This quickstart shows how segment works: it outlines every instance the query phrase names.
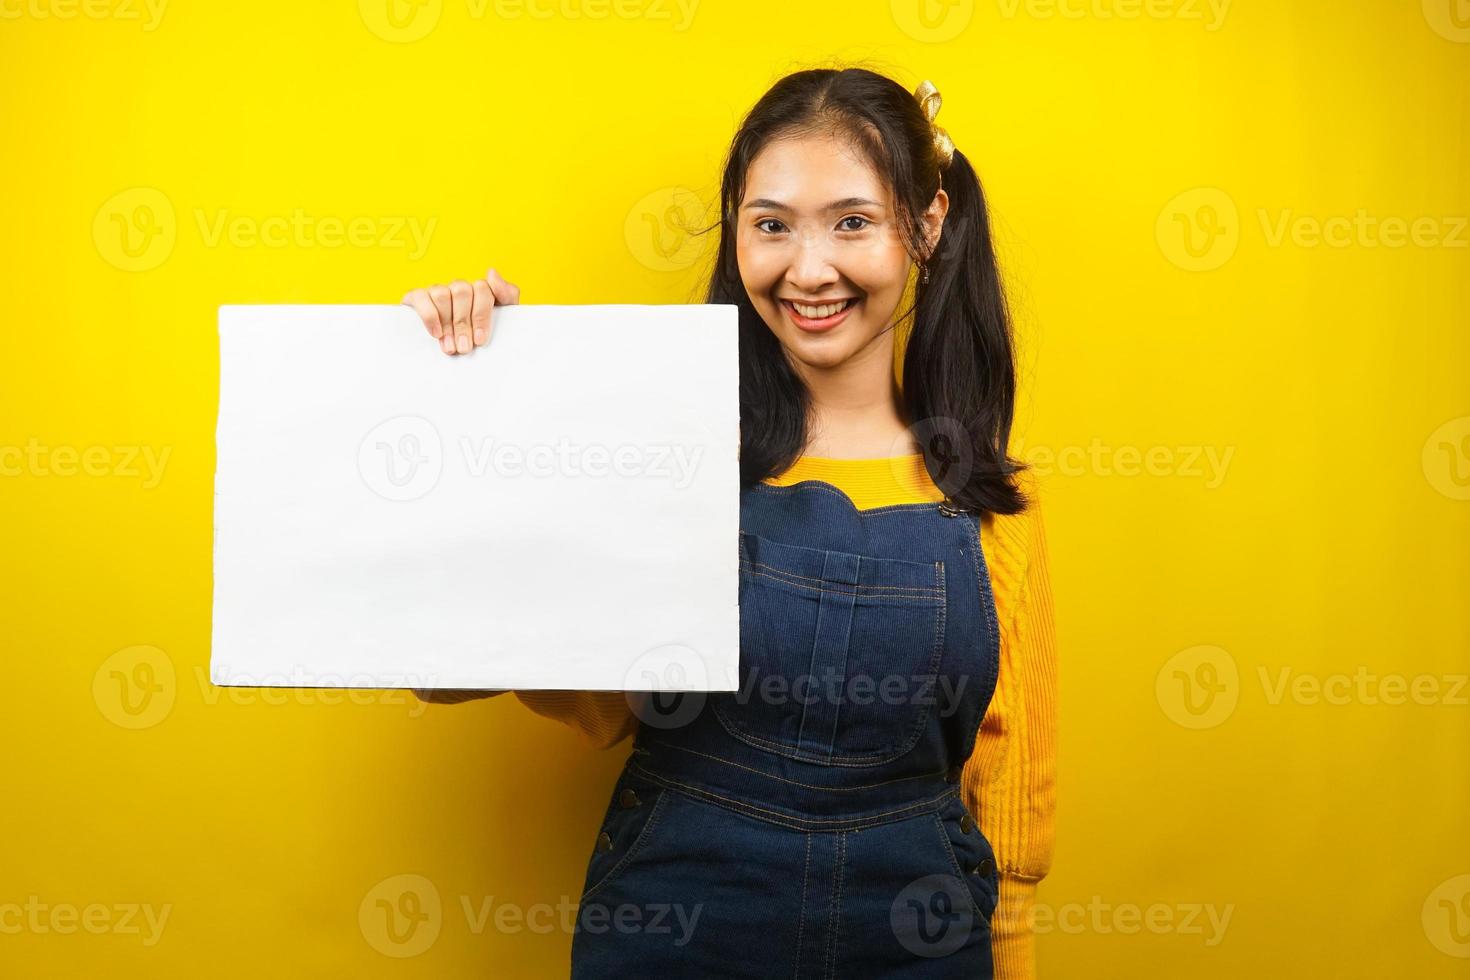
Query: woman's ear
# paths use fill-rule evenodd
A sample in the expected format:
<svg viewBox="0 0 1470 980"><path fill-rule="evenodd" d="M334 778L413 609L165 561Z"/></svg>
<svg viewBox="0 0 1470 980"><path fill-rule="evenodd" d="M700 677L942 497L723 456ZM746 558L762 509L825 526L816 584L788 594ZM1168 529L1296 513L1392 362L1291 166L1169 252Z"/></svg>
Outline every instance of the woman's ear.
<svg viewBox="0 0 1470 980"><path fill-rule="evenodd" d="M933 256L938 246L942 233L943 225L949 206L947 193L940 187L923 217L928 247L927 256Z"/></svg>

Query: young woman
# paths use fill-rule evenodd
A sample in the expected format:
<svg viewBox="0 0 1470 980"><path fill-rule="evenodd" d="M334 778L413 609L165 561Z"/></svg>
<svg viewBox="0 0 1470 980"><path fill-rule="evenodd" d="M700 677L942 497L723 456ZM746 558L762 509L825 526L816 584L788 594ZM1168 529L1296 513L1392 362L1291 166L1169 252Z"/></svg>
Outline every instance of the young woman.
<svg viewBox="0 0 1470 980"><path fill-rule="evenodd" d="M754 106L735 135L723 176L719 247L706 301L739 307L741 400L741 691L680 703L610 692L516 691L533 711L568 722L602 747L636 736L591 854L571 956L573 977L1032 977L1031 911L1036 886L1051 864L1054 797L1055 661L1044 533L1031 482L1008 454L1016 382L1012 338L981 188L971 164L933 121L940 95L927 81L914 92L871 70L801 71L781 79ZM485 279L413 290L405 298L447 354L465 355L489 340L495 305L519 302L519 290L492 269ZM435 691L420 696L450 702L502 692Z"/></svg>

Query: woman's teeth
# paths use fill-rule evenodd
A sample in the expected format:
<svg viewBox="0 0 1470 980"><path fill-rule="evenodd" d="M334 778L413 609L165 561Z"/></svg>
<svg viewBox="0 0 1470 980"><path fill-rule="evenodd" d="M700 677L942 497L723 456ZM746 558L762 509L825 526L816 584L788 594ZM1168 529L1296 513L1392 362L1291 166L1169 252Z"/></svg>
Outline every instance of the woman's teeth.
<svg viewBox="0 0 1470 980"><path fill-rule="evenodd" d="M835 314L847 307L848 301L816 306L810 306L793 302L792 305L800 315L809 319L822 319Z"/></svg>

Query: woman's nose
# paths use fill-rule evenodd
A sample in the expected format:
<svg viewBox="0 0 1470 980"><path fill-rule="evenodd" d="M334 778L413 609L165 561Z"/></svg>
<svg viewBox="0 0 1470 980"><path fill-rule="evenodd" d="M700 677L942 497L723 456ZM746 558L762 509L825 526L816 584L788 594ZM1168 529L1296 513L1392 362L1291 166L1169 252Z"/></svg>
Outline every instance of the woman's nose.
<svg viewBox="0 0 1470 980"><path fill-rule="evenodd" d="M797 246L788 275L789 281L799 289L815 293L819 286L835 281L839 278L830 253L829 244L820 235L810 234L802 237Z"/></svg>

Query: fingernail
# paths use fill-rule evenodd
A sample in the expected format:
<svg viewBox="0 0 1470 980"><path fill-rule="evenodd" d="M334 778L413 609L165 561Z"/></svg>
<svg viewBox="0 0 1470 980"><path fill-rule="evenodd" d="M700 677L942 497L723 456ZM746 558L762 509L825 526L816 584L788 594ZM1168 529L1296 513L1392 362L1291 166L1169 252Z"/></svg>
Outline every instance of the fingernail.
<svg viewBox="0 0 1470 980"><path fill-rule="evenodd" d="M465 335L458 335L456 339L457 348L460 353L467 353L470 349L470 339Z"/></svg>
<svg viewBox="0 0 1470 980"><path fill-rule="evenodd" d="M453 353L452 337L446 335L441 338L440 344L443 351L447 353Z"/></svg>
<svg viewBox="0 0 1470 980"><path fill-rule="evenodd" d="M484 329L475 330L474 337L476 345L484 344L486 337L486 333Z"/></svg>

